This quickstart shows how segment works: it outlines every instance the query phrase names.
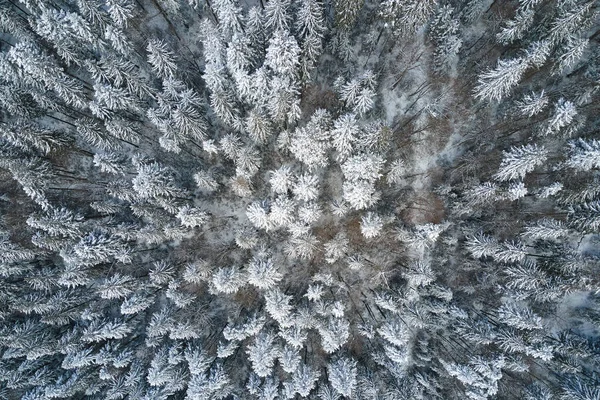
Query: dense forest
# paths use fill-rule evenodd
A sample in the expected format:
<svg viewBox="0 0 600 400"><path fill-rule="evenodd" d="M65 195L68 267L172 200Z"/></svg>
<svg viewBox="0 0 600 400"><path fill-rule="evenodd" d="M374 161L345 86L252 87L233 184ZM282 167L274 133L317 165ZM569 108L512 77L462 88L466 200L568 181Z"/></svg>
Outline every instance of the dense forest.
<svg viewBox="0 0 600 400"><path fill-rule="evenodd" d="M0 0L0 399L121 399L268 400L281 399L360 400L447 399L600 400L600 0Z"/></svg>

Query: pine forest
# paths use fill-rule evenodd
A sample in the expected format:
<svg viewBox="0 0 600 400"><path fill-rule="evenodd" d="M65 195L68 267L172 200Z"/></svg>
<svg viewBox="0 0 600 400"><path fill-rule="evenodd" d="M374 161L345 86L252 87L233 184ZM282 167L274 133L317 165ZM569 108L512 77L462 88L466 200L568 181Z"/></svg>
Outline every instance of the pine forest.
<svg viewBox="0 0 600 400"><path fill-rule="evenodd" d="M600 400L600 0L0 0L0 399L188 400L456 400Z"/></svg>

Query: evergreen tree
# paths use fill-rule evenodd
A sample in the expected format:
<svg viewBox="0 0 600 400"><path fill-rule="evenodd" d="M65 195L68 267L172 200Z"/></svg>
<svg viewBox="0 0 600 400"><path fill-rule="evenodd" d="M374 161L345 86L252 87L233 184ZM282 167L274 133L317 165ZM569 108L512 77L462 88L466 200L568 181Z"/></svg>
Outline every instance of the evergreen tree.
<svg viewBox="0 0 600 400"><path fill-rule="evenodd" d="M528 62L523 58L513 58L515 59L501 60L498 61L498 66L494 69L489 70L479 76L478 84L475 90L475 97L486 100L494 100L498 101L507 96L512 89L517 86L528 66Z"/></svg>
<svg viewBox="0 0 600 400"><path fill-rule="evenodd" d="M579 139L569 142L571 154L567 161L567 165L578 170L587 171L600 166L600 143L596 140L587 140L580 138Z"/></svg>
<svg viewBox="0 0 600 400"><path fill-rule="evenodd" d="M318 179L315 175L307 174L302 175L298 176L292 190L296 198L302 201L308 201L315 200L319 194Z"/></svg>
<svg viewBox="0 0 600 400"><path fill-rule="evenodd" d="M329 380L333 388L340 394L346 397L352 397L357 385L357 376L356 361L350 360L341 357L340 359L328 365L328 374Z"/></svg>
<svg viewBox="0 0 600 400"><path fill-rule="evenodd" d="M299 58L301 50L293 36L287 30L277 30L269 41L269 46L267 47L265 59L265 65L267 66L277 74L284 76L293 76L297 70L299 63Z"/></svg>
<svg viewBox="0 0 600 400"><path fill-rule="evenodd" d="M499 170L495 176L497 180L501 181L512 180L525 177L526 173L533 171L535 167L543 164L548 157L548 151L536 145L527 145L519 147L514 147L509 151L503 152L503 158Z"/></svg>
<svg viewBox="0 0 600 400"><path fill-rule="evenodd" d="M149 41L146 49L148 53L148 60L151 65L154 72L160 77L164 79L172 78L177 70L176 60L173 53L168 48L166 44L158 39Z"/></svg>
<svg viewBox="0 0 600 400"><path fill-rule="evenodd" d="M569 125L577 114L577 111L573 103L564 99L565 98L560 98L555 106L555 110L554 114L548 123L548 125L544 133L545 135L551 134L555 134L563 128Z"/></svg>
<svg viewBox="0 0 600 400"><path fill-rule="evenodd" d="M505 27L495 36L500 43L509 44L522 38L533 23L535 12L529 8L519 8L514 18L507 21Z"/></svg>
<svg viewBox="0 0 600 400"><path fill-rule="evenodd" d="M411 0L385 0L381 5L381 14L395 32L402 34L413 34L425 24L431 15L437 2L436 0L427 0L423 1Z"/></svg>
<svg viewBox="0 0 600 400"><path fill-rule="evenodd" d="M334 3L335 16L336 22L336 26L343 30L351 30L354 26L360 12L364 4L364 0L335 0Z"/></svg>
<svg viewBox="0 0 600 400"><path fill-rule="evenodd" d="M267 333L261 333L255 337L254 341L248 348L247 352L252 365L253 371L260 377L265 377L271 375L271 371L274 365L275 361L279 354L279 352L274 342L274 336Z"/></svg>
<svg viewBox="0 0 600 400"><path fill-rule="evenodd" d="M379 215L372 212L369 212L363 216L361 220L361 232L365 238L373 238L379 235L383 227L383 220Z"/></svg>
<svg viewBox="0 0 600 400"><path fill-rule="evenodd" d="M353 149L353 145L357 141L360 130L356 120L356 116L352 114L346 114L334 121L334 128L331 132L333 139L333 145L338 154L338 160L343 160L349 156Z"/></svg>
<svg viewBox="0 0 600 400"><path fill-rule="evenodd" d="M436 70L440 71L449 68L453 60L457 55L462 45L462 41L458 35L459 21L451 16L455 10L450 6L444 6L439 9L435 17L432 21L432 25L430 29L430 34L437 47L434 53L435 65Z"/></svg>
<svg viewBox="0 0 600 400"><path fill-rule="evenodd" d="M272 31L285 30L289 29L289 26L291 22L291 17L289 13L291 6L290 0L276 0L267 3L264 8L265 20L265 26Z"/></svg>
<svg viewBox="0 0 600 400"><path fill-rule="evenodd" d="M247 268L248 274L248 282L253 285L261 289L269 289L274 287L283 277L270 258L260 258L254 257L251 261Z"/></svg>

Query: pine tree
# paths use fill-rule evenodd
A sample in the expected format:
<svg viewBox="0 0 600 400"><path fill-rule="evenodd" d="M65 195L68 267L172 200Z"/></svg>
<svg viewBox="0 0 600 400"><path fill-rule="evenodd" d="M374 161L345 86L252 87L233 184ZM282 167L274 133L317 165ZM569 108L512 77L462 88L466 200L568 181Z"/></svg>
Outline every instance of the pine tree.
<svg viewBox="0 0 600 400"><path fill-rule="evenodd" d="M240 131L243 126L241 121L239 118L240 113L235 103L234 96L228 88L224 88L220 89L217 89L210 94L210 104L212 108L226 126Z"/></svg>
<svg viewBox="0 0 600 400"><path fill-rule="evenodd" d="M148 60L151 65L154 72L160 77L164 79L172 78L177 70L176 60L173 53L168 48L166 44L158 39L154 39L149 41L146 49L148 53Z"/></svg>
<svg viewBox="0 0 600 400"><path fill-rule="evenodd" d="M541 112L547 106L549 102L548 98L542 90L539 94L533 92L524 96L523 99L517 102L517 105L522 113L531 117Z"/></svg>
<svg viewBox="0 0 600 400"><path fill-rule="evenodd" d="M8 60L16 65L23 73L22 77L26 82L37 86L37 80L41 81L44 87L48 90L54 90L60 98L64 100L66 104L82 109L84 108L86 103L84 99L82 86L76 81L66 75L53 58L37 47L31 42L22 41L18 43L7 52Z"/></svg>
<svg viewBox="0 0 600 400"><path fill-rule="evenodd" d="M487 9L488 5L486 1L480 0L469 0L463 11L464 17L467 22L474 22L481 17L481 16Z"/></svg>
<svg viewBox="0 0 600 400"><path fill-rule="evenodd" d="M504 303L498 310L499 320L509 325L518 329L529 330L543 329L543 325L541 317L533 313L528 307L514 303Z"/></svg>
<svg viewBox="0 0 600 400"><path fill-rule="evenodd" d="M105 153L103 154L99 153L94 154L93 163L103 172L109 173L117 175L121 175L125 174L125 167L123 164L123 160L115 153Z"/></svg>
<svg viewBox="0 0 600 400"><path fill-rule="evenodd" d="M506 60L499 60L497 67L480 74L477 87L475 89L475 96L479 99L500 101L509 94L512 89L517 85L528 67L528 63L526 59L522 58L515 58Z"/></svg>
<svg viewBox="0 0 600 400"><path fill-rule="evenodd" d="M292 188L292 193L293 191L295 197L300 200L305 202L317 199L319 193L319 189L318 185L319 181L316 175L309 174L303 174L298 176Z"/></svg>
<svg viewBox="0 0 600 400"><path fill-rule="evenodd" d="M493 256L500 250L497 241L491 237L483 234L479 234L469 237L466 243L466 248L471 254L474 258L479 258Z"/></svg>
<svg viewBox="0 0 600 400"><path fill-rule="evenodd" d="M311 225L317 222L323 215L322 209L320 207L317 202L309 202L311 203L306 203L302 205L298 208L298 219L308 225Z"/></svg>
<svg viewBox="0 0 600 400"><path fill-rule="evenodd" d="M533 9L527 8L519 8L513 20L508 20L503 28L496 36L497 40L501 43L506 45L514 42L514 41L522 39L527 31L533 23L535 13Z"/></svg>
<svg viewBox="0 0 600 400"><path fill-rule="evenodd" d="M213 177L211 173L204 171L198 171L194 176L194 180L199 189L205 190L209 192L213 192L219 188L219 184L215 178Z"/></svg>
<svg viewBox="0 0 600 400"><path fill-rule="evenodd" d="M254 257L251 261L247 268L248 278L249 283L261 289L270 289L277 285L278 282L282 280L283 276L273 262L271 258L262 258Z"/></svg>
<svg viewBox="0 0 600 400"><path fill-rule="evenodd" d="M569 37L563 49L561 54L558 59L557 72L562 74L563 73L571 68L579 62L584 54L585 51L589 44L589 40L580 38Z"/></svg>
<svg viewBox="0 0 600 400"><path fill-rule="evenodd" d="M257 143L264 143L271 133L271 128L270 123L268 119L263 112L255 109L250 112L246 119L246 128L252 140Z"/></svg>
<svg viewBox="0 0 600 400"><path fill-rule="evenodd" d="M347 106L352 107L354 112L363 115L370 111L374 105L375 89L376 81L371 71L367 71L361 77L353 79L350 81L344 84L339 88L340 96Z"/></svg>
<svg viewBox="0 0 600 400"><path fill-rule="evenodd" d="M334 4L336 27L344 31L348 31L352 29L355 24L359 14L364 4L364 0L335 0Z"/></svg>
<svg viewBox="0 0 600 400"><path fill-rule="evenodd" d="M293 307L290 303L292 297L283 293L278 288L274 288L265 293L265 304L266 310L273 319L278 322L280 326L285 327L290 326L291 324L290 318Z"/></svg>
<svg viewBox="0 0 600 400"><path fill-rule="evenodd" d="M74 63L81 64L92 49L101 47L89 23L76 13L63 10L58 10L41 6L41 12L33 25L33 29L42 37L52 43L58 54L69 63Z"/></svg>
<svg viewBox="0 0 600 400"><path fill-rule="evenodd" d="M243 147L238 151L234 160L236 167L236 176L242 176L249 179L255 175L259 170L261 161L259 153L257 149L253 147L247 146L248 147Z"/></svg>
<svg viewBox="0 0 600 400"><path fill-rule="evenodd" d="M79 261L80 265L95 265L106 262L113 258L125 263L131 262L129 254L130 249L116 237L108 234L100 230L95 230L82 237L78 243L73 248L74 255L76 255L76 261Z"/></svg>
<svg viewBox="0 0 600 400"><path fill-rule="evenodd" d="M111 277L106 279L105 279L98 290L101 298L108 299L120 299L126 297L132 293L131 285L133 279L129 276L123 276L116 274Z"/></svg>
<svg viewBox="0 0 600 400"><path fill-rule="evenodd" d="M383 219L377 213L369 212L361 217L361 232L365 238L370 239L380 235L381 231L383 227Z"/></svg>
<svg viewBox="0 0 600 400"><path fill-rule="evenodd" d="M188 385L186 394L190 398L205 400L214 399L223 399L230 395L233 389L230 379L223 369L221 365L217 364L207 372L199 374L192 375Z"/></svg>
<svg viewBox="0 0 600 400"><path fill-rule="evenodd" d="M122 26L127 24L127 20L131 19L135 13L135 7L132 1L127 0L123 1L107 0L108 12L111 18L117 25Z"/></svg>
<svg viewBox="0 0 600 400"><path fill-rule="evenodd" d="M315 135L314 131L304 128L296 128L292 136L289 149L296 159L307 165L312 170L321 167L326 167L328 163L327 154L328 144Z"/></svg>
<svg viewBox="0 0 600 400"><path fill-rule="evenodd" d="M83 217L65 208L56 209L54 208L41 215L31 215L27 220L27 224L33 228L47 232L50 236L60 236L72 238L76 238L81 234Z"/></svg>
<svg viewBox="0 0 600 400"><path fill-rule="evenodd" d="M600 390L592 384L591 384L580 378L576 377L565 381L561 388L562 390L562 397L569 400L574 399L586 399L584 400L593 399L600 395Z"/></svg>
<svg viewBox="0 0 600 400"><path fill-rule="evenodd" d="M329 364L328 367L328 376L332 387L340 394L346 397L352 397L356 389L357 383L357 374L356 361L343 358L341 358L336 361Z"/></svg>
<svg viewBox="0 0 600 400"><path fill-rule="evenodd" d="M435 8L437 1L433 0L417 1L419 0L385 0L381 5L380 14L387 22L396 33L403 35L412 35L427 22Z"/></svg>
<svg viewBox="0 0 600 400"><path fill-rule="evenodd" d="M467 388L466 394L468 398L479 400L486 399L497 394L498 390L498 382L502 376L501 368L504 366L504 358L485 360L479 356L471 361L469 365L449 363L442 361L442 365L450 375L455 377L463 383Z"/></svg>
<svg viewBox="0 0 600 400"><path fill-rule="evenodd" d="M147 164L139 164L136 177L132 181L134 190L138 193L140 197L145 199L172 198L185 195L185 191L176 187L172 171L156 162L152 162Z"/></svg>
<svg viewBox="0 0 600 400"><path fill-rule="evenodd" d="M320 374L318 371L303 363L302 362L298 368L295 371L292 376L293 393L297 393L302 397L308 397L310 393L315 387L318 380L319 380Z"/></svg>
<svg viewBox="0 0 600 400"><path fill-rule="evenodd" d="M255 52L251 46L250 40L247 36L240 34L234 34L226 50L226 63L228 70L239 86L242 84L243 78L247 77L247 73L250 69L256 56ZM243 92L243 90L238 89L239 92Z"/></svg>
<svg viewBox="0 0 600 400"><path fill-rule="evenodd" d="M514 201L524 197L528 194L528 190L523 182L510 182L509 185L508 189L506 193L506 198L511 201Z"/></svg>
<svg viewBox="0 0 600 400"><path fill-rule="evenodd" d="M260 377L265 377L271 375L274 364L276 359L279 355L279 351L274 342L274 336L263 332L255 337L254 342L249 346L247 351L249 359L252 363L252 370Z"/></svg>
<svg viewBox="0 0 600 400"><path fill-rule="evenodd" d="M136 100L125 90L109 84L97 84L94 85L94 99L90 104L90 109L97 118L104 119L108 119L114 115L117 111L130 111L136 113L140 110Z"/></svg>
<svg viewBox="0 0 600 400"><path fill-rule="evenodd" d="M284 76L294 76L299 66L301 49L293 36L287 30L277 30L269 41L269 45L267 48L265 59L265 65L267 66L277 74ZM273 0L275 3L277 0Z"/></svg>
<svg viewBox="0 0 600 400"><path fill-rule="evenodd" d="M343 175L345 179L354 182L364 180L370 183L373 183L378 180L381 176L380 172L384 163L384 159L380 155L364 153L363 153L349 157L341 166Z"/></svg>
<svg viewBox="0 0 600 400"><path fill-rule="evenodd" d="M542 40L531 43L525 51L525 57L526 61L536 68L541 68L545 64L549 57L552 49L550 41L546 40Z"/></svg>
<svg viewBox="0 0 600 400"><path fill-rule="evenodd" d="M347 341L349 337L349 322L342 318L329 317L326 322L317 328L321 337L321 344L324 351L331 354L341 348Z"/></svg>
<svg viewBox="0 0 600 400"><path fill-rule="evenodd" d="M577 111L573 103L564 99L565 98L560 98L557 102L555 106L555 110L554 114L550 120L544 132L544 135L555 134L562 129L572 123L573 119L577 115Z"/></svg>
<svg viewBox="0 0 600 400"><path fill-rule="evenodd" d="M292 236L286 244L284 248L284 253L293 259L310 259L317 249L318 239L313 235L309 233L310 226L304 225L296 226L292 225L291 229ZM298 232L293 231L294 228L299 228Z"/></svg>
<svg viewBox="0 0 600 400"><path fill-rule="evenodd" d="M348 246L349 242L344 232L340 232L330 241L324 244L326 260L329 263L334 263L346 255L348 251Z"/></svg>
<svg viewBox="0 0 600 400"><path fill-rule="evenodd" d="M457 55L462 45L462 41L458 35L459 21L452 16L454 9L448 5L440 8L432 22L430 30L430 35L433 41L436 45L436 49L434 53L434 68L439 71L450 68L453 60Z"/></svg>
<svg viewBox="0 0 600 400"><path fill-rule="evenodd" d="M291 188L293 184L293 177L291 169L289 166L282 166L276 170L270 171L270 175L269 182L273 191L278 194L286 194Z"/></svg>
<svg viewBox="0 0 600 400"><path fill-rule="evenodd" d="M279 361L284 371L290 373L294 373L300 364L301 363L301 359L299 351L291 347L286 345L280 352Z"/></svg>
<svg viewBox="0 0 600 400"><path fill-rule="evenodd" d="M204 225L209 219L209 215L205 212L193 207L185 206L180 208L176 216L180 221L182 225L190 228L197 227Z"/></svg>
<svg viewBox="0 0 600 400"><path fill-rule="evenodd" d="M66 139L57 133L34 124L20 120L16 122L5 126L0 126L0 135L14 146L26 151L36 152L46 155L55 149L67 143Z"/></svg>
<svg viewBox="0 0 600 400"><path fill-rule="evenodd" d="M408 287L423 287L428 285L435 281L435 275L431 268L430 263L424 260L418 260L418 261L410 265L407 272L403 274L404 278L408 281Z"/></svg>
<svg viewBox="0 0 600 400"><path fill-rule="evenodd" d="M374 184L363 180L359 180L354 182L350 181L345 181L343 185L343 199L353 208L359 210L373 206L380 199L380 193L375 189Z"/></svg>
<svg viewBox="0 0 600 400"><path fill-rule="evenodd" d="M221 151L225 154L225 156L231 159L235 159L242 148L243 143L238 135L230 133L222 137L219 143Z"/></svg>
<svg viewBox="0 0 600 400"><path fill-rule="evenodd" d="M284 197L278 197L271 205L270 212L268 217L273 227L282 228L286 227L292 224L295 220L296 205L291 199Z"/></svg>
<svg viewBox="0 0 600 400"><path fill-rule="evenodd" d="M213 275L212 278L212 283L217 292L228 294L236 293L244 283L243 276L236 266L232 266L230 267L219 268Z"/></svg>
<svg viewBox="0 0 600 400"><path fill-rule="evenodd" d="M525 177L526 174L534 170L536 166L542 165L548 159L548 151L542 147L535 145L525 145L520 147L514 147L509 151L504 151L502 161L498 172L496 173L495 178L500 181L512 180Z"/></svg>
<svg viewBox="0 0 600 400"><path fill-rule="evenodd" d="M289 14L291 6L290 0L274 0L268 2L265 6L264 10L265 20L265 26L272 31L285 30L290 29L291 17Z"/></svg>
<svg viewBox="0 0 600 400"><path fill-rule="evenodd" d="M572 35L575 35L585 29L591 22L593 1L575 2L567 1L569 2L562 3L558 8L558 16L552 21L550 31L550 37L555 43L563 41Z"/></svg>
<svg viewBox="0 0 600 400"><path fill-rule="evenodd" d="M219 23L219 28L225 40L229 39L232 35L243 32L242 21L242 15L241 17L242 8L232 0L217 0L212 3Z"/></svg>
<svg viewBox="0 0 600 400"><path fill-rule="evenodd" d="M347 158L353 150L354 144L358 139L360 133L360 129L356 120L356 116L353 114L346 114L334 121L334 128L331 132L333 139L333 145L338 154L337 158L341 161Z"/></svg>
<svg viewBox="0 0 600 400"><path fill-rule="evenodd" d="M567 161L567 165L578 170L585 171L600 167L600 142L594 139L590 140L580 138L569 143L571 153L569 158Z"/></svg>

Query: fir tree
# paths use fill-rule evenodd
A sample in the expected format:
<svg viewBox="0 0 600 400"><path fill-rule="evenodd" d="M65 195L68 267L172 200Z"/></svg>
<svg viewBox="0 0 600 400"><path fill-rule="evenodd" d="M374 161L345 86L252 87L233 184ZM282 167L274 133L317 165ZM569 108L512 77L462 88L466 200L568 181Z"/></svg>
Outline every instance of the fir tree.
<svg viewBox="0 0 600 400"><path fill-rule="evenodd" d="M328 372L329 380L333 388L340 394L346 397L351 397L357 386L357 376L356 361L350 360L341 357L340 359L328 365Z"/></svg>
<svg viewBox="0 0 600 400"><path fill-rule="evenodd" d="M526 145L519 147L514 147L509 151L503 152L503 158L499 170L495 176L497 180L501 181L512 180L525 177L526 173L533 171L535 167L543 164L546 160L548 156L547 150L536 145Z"/></svg>
<svg viewBox="0 0 600 400"><path fill-rule="evenodd" d="M475 90L475 97L482 99L499 101L508 95L511 90L517 85L528 67L527 61L523 58L516 58L507 60L499 60L497 67L486 72L480 75L477 86Z"/></svg>
<svg viewBox="0 0 600 400"><path fill-rule="evenodd" d="M345 30L351 30L355 24L357 18L364 4L364 0L336 0L334 3L335 16L336 20L336 24L340 29Z"/></svg>
<svg viewBox="0 0 600 400"><path fill-rule="evenodd" d="M567 162L568 166L575 169L585 171L600 167L600 143L596 140L587 140L580 138L569 143L571 152L571 154Z"/></svg>

